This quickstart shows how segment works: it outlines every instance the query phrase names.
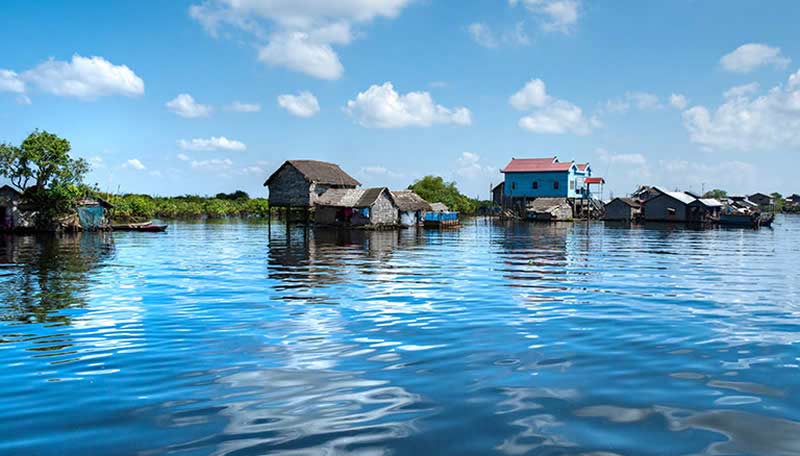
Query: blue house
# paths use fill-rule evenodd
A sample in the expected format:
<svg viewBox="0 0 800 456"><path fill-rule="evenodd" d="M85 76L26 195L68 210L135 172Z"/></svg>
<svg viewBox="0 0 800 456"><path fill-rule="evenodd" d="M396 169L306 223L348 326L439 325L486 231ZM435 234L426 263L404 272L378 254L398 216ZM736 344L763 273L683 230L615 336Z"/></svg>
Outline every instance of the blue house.
<svg viewBox="0 0 800 456"><path fill-rule="evenodd" d="M518 199L553 198L591 198L590 184L603 184L602 178L593 178L591 168L588 163L560 162L554 157L547 158L513 159L501 172L505 174L504 187L504 195L512 200Z"/></svg>

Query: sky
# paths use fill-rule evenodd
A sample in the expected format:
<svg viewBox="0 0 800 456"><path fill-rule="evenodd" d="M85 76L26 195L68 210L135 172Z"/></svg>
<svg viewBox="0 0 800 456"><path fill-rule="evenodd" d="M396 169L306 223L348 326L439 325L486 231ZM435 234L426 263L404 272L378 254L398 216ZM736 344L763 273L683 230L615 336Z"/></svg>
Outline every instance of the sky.
<svg viewBox="0 0 800 456"><path fill-rule="evenodd" d="M760 192L800 193L800 183L793 173L800 165L800 1L676 0L668 2L563 0L232 0L36 2L9 0L0 3L0 142L18 144L36 128L70 139L74 155L88 159L93 167L87 179L105 191L161 195L212 194L242 189L254 196L265 196L264 180L286 159L315 159L335 162L365 185L403 188L426 174L441 175L471 197L489 198L489 187L503 179L499 171L511 159L556 156L562 161L590 162L595 175L606 178L606 196L630 194L641 183L694 191L722 188L737 194Z"/></svg>

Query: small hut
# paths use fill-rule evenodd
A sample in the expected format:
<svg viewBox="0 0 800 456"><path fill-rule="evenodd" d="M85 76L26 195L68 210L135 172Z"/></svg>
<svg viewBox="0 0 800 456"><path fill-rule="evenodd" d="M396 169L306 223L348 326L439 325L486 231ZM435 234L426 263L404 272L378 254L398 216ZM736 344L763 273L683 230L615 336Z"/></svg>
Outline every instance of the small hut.
<svg viewBox="0 0 800 456"><path fill-rule="evenodd" d="M15 229L24 228L28 225L19 206L22 199L22 194L9 185L5 185L0 188L0 231L10 231Z"/></svg>
<svg viewBox="0 0 800 456"><path fill-rule="evenodd" d="M603 219L610 221L631 221L639 218L641 211L641 204L639 200L632 198L622 198L618 197L605 204L604 211L605 213Z"/></svg>
<svg viewBox="0 0 800 456"><path fill-rule="evenodd" d="M709 198L701 198L694 201L688 205L689 212L688 217L688 222L699 223L714 223L719 222L722 208L722 203L715 199Z"/></svg>
<svg viewBox="0 0 800 456"><path fill-rule="evenodd" d="M315 223L322 225L371 228L394 227L398 224L398 207L390 191L384 187L364 189L332 189L328 190L316 199L314 219Z"/></svg>
<svg viewBox="0 0 800 456"><path fill-rule="evenodd" d="M431 210L431 205L412 190L391 191L393 198L398 208L398 218L400 226L405 227L417 226L423 222L423 213Z"/></svg>
<svg viewBox="0 0 800 456"><path fill-rule="evenodd" d="M361 185L358 181L345 172L337 164L313 160L288 160L281 165L267 180L263 185L269 187L269 207L299 208L307 210L312 208L319 197L329 189L354 189Z"/></svg>
<svg viewBox="0 0 800 456"><path fill-rule="evenodd" d="M101 198L85 198L76 202L77 210L76 209L81 231L95 231L106 230L110 228L110 221L109 212L113 205Z"/></svg>
<svg viewBox="0 0 800 456"><path fill-rule="evenodd" d="M694 202L696 198L684 192L672 192L662 191L662 192L644 202L643 205L643 216L646 221L677 222L687 222L689 212L688 205Z"/></svg>
<svg viewBox="0 0 800 456"><path fill-rule="evenodd" d="M544 221L568 221L573 219L573 210L567 198L554 198L542 197L537 198L533 201L528 203L526 216L529 220Z"/></svg>

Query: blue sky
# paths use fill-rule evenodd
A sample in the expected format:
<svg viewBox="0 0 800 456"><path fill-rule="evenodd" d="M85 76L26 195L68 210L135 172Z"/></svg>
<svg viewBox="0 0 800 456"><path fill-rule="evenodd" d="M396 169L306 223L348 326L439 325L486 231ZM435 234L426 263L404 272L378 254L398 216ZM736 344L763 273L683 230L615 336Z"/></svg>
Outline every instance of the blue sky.
<svg viewBox="0 0 800 456"><path fill-rule="evenodd" d="M590 161L596 175L607 177L607 190L621 196L646 183L690 190L720 187L739 194L760 191L800 192L795 174L800 146L800 3L795 1L752 2L679 0L667 2L563 0L493 0L454 2L430 0L203 0L160 2L118 1L48 2L47 8L36 2L11 0L0 4L0 141L18 143L36 127L70 139L75 153L93 162L90 180L105 190L169 195L243 190L264 196L263 180L287 158L312 158L337 162L367 186L404 187L425 174L443 175L471 196L487 197L489 185L500 180L499 170L512 157L558 156L562 160Z"/></svg>

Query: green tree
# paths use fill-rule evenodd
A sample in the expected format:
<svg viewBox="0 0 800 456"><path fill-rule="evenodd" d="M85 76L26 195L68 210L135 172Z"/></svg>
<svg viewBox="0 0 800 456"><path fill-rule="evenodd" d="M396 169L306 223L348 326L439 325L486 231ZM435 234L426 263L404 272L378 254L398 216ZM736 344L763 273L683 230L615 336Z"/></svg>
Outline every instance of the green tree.
<svg viewBox="0 0 800 456"><path fill-rule="evenodd" d="M774 192L769 195L773 198L774 202L774 208L775 212L781 212L785 204L785 201L781 193L777 192Z"/></svg>
<svg viewBox="0 0 800 456"><path fill-rule="evenodd" d="M709 191L708 191L704 194L704 198L712 198L720 200L723 199L727 198L728 194L725 190L717 189L713 189Z"/></svg>
<svg viewBox="0 0 800 456"><path fill-rule="evenodd" d="M23 141L20 146L16 146L4 143L0 145L0 175L9 179L13 185L23 192L33 186L40 189L62 186L80 185L89 169L88 161L81 159L74 159L69 155L71 148L69 141L49 132L36 130Z"/></svg>
<svg viewBox="0 0 800 456"><path fill-rule="evenodd" d="M426 176L418 180L408 187L424 199L432 203L440 202L445 204L452 210L464 213L475 213L478 204L477 201L473 200L459 192L454 182L445 182L443 178L438 176Z"/></svg>

